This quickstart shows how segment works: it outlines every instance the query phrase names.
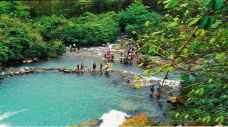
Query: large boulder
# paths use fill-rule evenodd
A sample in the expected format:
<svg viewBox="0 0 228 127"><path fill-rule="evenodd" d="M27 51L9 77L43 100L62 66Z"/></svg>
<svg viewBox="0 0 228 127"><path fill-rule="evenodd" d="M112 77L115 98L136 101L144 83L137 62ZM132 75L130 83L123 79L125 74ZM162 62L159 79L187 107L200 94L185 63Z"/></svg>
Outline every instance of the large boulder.
<svg viewBox="0 0 228 127"><path fill-rule="evenodd" d="M144 114L139 114L137 115L136 115L131 118L130 118L125 121L124 122L121 126L122 127L137 127L150 126L150 122L148 116Z"/></svg>

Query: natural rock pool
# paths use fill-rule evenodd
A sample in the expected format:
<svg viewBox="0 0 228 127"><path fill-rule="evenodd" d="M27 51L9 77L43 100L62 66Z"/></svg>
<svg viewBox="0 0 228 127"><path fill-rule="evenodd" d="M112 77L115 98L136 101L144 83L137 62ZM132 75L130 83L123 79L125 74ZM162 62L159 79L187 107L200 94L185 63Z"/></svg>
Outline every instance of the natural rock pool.
<svg viewBox="0 0 228 127"><path fill-rule="evenodd" d="M78 124L90 119L95 119L101 117L103 113L107 112L113 109L123 111L131 115L139 113L145 113L151 117L158 117L162 118L163 111L161 110L155 100L149 98L150 93L149 89L144 89L134 90L123 84L118 85L113 83L113 80L119 80L121 76L113 74L108 78L103 75L96 75L86 74L80 75L74 74L52 73L37 73L20 76L5 78L0 84L0 124L4 124L12 126L62 126Z"/></svg>
<svg viewBox="0 0 228 127"><path fill-rule="evenodd" d="M150 88L133 89L121 80L122 75L111 73L110 78L100 74L93 75L89 73L79 74L66 74L59 72L47 72L35 73L18 76L8 77L1 81L0 82L0 125L19 126L63 126L80 124L88 120L100 118L103 114L108 112L111 110L117 110L125 112L129 115L135 115L139 113L146 113L151 119L168 120L170 119L163 117L163 110L158 105L155 99L150 98ZM75 68L77 64L83 64L91 67L94 62L96 63L98 69L100 63L104 63L102 51L96 49L94 50L82 49L81 53L67 53L56 59L52 59L48 61L20 65L19 68L24 67L59 68L66 68L71 69ZM124 70L140 74L144 70L137 67L135 62L131 65L123 65L117 60L112 65L112 69L117 70Z"/></svg>

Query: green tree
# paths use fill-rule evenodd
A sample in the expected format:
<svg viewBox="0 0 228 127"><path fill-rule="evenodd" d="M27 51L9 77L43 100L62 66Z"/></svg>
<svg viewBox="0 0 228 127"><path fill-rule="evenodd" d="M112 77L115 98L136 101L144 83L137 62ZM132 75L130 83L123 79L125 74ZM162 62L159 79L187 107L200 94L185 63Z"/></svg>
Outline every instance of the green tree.
<svg viewBox="0 0 228 127"><path fill-rule="evenodd" d="M150 22L154 24L152 25L158 25L159 21L159 15L154 12L149 12L148 7L144 5L143 4L141 1L136 1L128 7L127 8L126 10L120 12L119 14L120 20L120 24L122 31L127 33L130 34L137 34L144 33L145 31L145 24L146 22Z"/></svg>
<svg viewBox="0 0 228 127"><path fill-rule="evenodd" d="M178 122L191 122L206 123L209 125L213 125L220 124L227 125L227 100L228 96L227 89L227 81L228 76L227 71L227 41L227 24L226 20L227 16L227 2L220 0L204 0L200 1L198 0L188 1L168 0L164 1L158 0L158 3L163 4L166 13L162 21L163 28L148 24L146 33L140 36L139 44L144 48L148 48L144 53L158 56L167 62L159 63L159 68L150 68L151 64L148 65L150 69L146 72L166 72L163 81L169 78L169 72L175 70L180 70L184 73L181 76L182 81L181 83L180 94L183 98L185 102L185 107L179 105L176 110L170 110L166 113L173 117Z"/></svg>

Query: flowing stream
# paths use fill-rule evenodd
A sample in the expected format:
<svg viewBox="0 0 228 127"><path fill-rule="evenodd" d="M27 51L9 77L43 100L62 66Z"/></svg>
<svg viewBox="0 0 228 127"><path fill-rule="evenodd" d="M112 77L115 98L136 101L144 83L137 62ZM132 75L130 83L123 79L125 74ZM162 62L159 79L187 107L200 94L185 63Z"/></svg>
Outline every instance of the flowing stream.
<svg viewBox="0 0 228 127"><path fill-rule="evenodd" d="M64 126L78 124L91 119L96 119L100 117L105 113L111 110L117 110L125 112L130 115L134 115L140 113L145 113L152 119L167 119L163 116L163 112L158 105L155 99L149 98L150 90L147 88L138 89L136 90L129 87L123 82L121 82L121 75L113 74L108 78L103 75L95 74L97 75L87 74L68 74L49 72L45 72L43 73L36 73L13 77L9 77L1 81L0 82L0 125L19 126ZM80 64L82 63L87 66L92 66L93 62L96 62L98 67L103 61L94 57L85 56L85 52L81 52L80 55L76 54L66 54L57 59L53 59L48 61L31 64L21 66L40 67L44 67L48 68L57 67L75 68L76 64ZM131 66L125 66L117 62L113 64L113 69L118 69L132 71L139 73L143 72L143 70L133 65Z"/></svg>

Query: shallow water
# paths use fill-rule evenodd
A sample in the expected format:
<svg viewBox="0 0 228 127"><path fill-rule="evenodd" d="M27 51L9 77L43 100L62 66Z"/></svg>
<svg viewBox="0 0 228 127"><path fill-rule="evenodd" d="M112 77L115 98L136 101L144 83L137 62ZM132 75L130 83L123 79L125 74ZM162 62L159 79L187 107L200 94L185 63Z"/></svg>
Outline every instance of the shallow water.
<svg viewBox="0 0 228 127"><path fill-rule="evenodd" d="M84 75L45 72L47 73L37 73L7 78L0 82L0 125L21 126L63 126L77 124L84 122L91 119L96 119L100 117L105 113L111 110L117 110L125 112L130 115L134 115L140 113L145 113L152 119L157 119L165 121L170 119L164 117L162 111L155 100L149 98L150 92L149 88L144 88L137 90L135 90L129 87L122 82L118 85L112 81L120 81L121 75L110 74L112 76L108 78L102 75L82 74ZM94 62L97 64L98 69L101 62L104 66L105 61L102 58L102 51L91 49L83 49L81 53L66 53L58 58L47 61L38 62L30 64L25 64L18 67L31 67L54 68L66 68L71 69L75 68L77 64L83 64L91 67ZM145 70L137 67L135 62L131 65L122 65L118 60L112 63L112 70L122 70L131 71L140 74ZM154 75L161 78L164 75ZM175 73L172 77L176 77Z"/></svg>
<svg viewBox="0 0 228 127"><path fill-rule="evenodd" d="M82 64L82 62L85 66L93 68L92 67L93 63L96 63L97 67L98 68L99 68L101 63L103 64L103 68L105 64L105 60L101 59L99 59L91 53L85 52L79 53L67 53L63 55L58 58L52 59L48 61L43 61L30 64L25 64L18 67L35 67L54 68L66 68L71 69L76 68L77 64ZM112 65L112 69L115 70L124 70L134 72L140 74L144 73L144 69L138 67L136 61L133 61L132 64L128 65L122 64L118 60L111 63ZM180 79L179 76L180 74L177 72L170 72L169 79ZM164 73L153 75L155 76L162 79L163 78L165 74Z"/></svg>
<svg viewBox="0 0 228 127"><path fill-rule="evenodd" d="M149 98L150 89L144 89L134 90L125 85L117 85L113 83L113 80L119 81L121 76L112 74L109 78L99 75L84 74L82 75L72 74L54 73L48 72L50 73L37 73L26 75L7 78L0 82L0 117L0 125L5 124L11 126L63 126L75 124L79 124L87 120L99 118L104 113L114 109L122 111L132 115L139 113L145 113L152 118L157 117L164 119L162 115L163 111L159 107L155 100Z"/></svg>

